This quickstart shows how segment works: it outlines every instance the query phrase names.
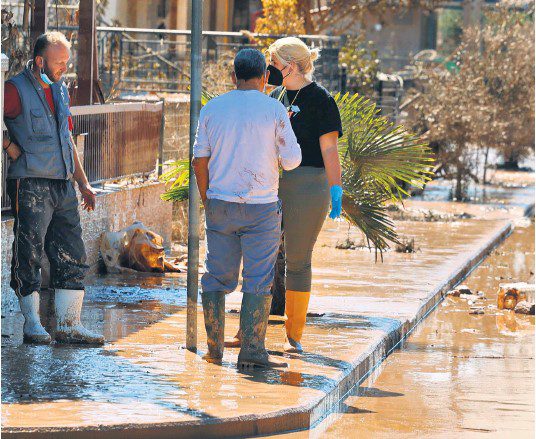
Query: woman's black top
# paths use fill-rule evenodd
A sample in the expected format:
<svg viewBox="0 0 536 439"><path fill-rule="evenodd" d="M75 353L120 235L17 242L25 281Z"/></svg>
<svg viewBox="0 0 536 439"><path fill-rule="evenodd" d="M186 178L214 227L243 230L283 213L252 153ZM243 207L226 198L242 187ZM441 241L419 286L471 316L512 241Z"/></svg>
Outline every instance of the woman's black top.
<svg viewBox="0 0 536 439"><path fill-rule="evenodd" d="M287 90L280 100L288 108L293 101L293 106L289 114L292 127L302 151L302 161L300 166L325 167L321 152L319 138L323 135L335 131L342 137L342 123L337 105L334 99L326 89L316 83L312 82L300 90ZM278 99L282 93L283 87L277 87L269 96Z"/></svg>

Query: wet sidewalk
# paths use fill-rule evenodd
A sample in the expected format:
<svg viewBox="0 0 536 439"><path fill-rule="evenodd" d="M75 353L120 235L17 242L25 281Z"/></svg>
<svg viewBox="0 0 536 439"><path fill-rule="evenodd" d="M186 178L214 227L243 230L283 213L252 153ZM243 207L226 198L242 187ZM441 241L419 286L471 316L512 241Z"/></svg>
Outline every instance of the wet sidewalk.
<svg viewBox="0 0 536 439"><path fill-rule="evenodd" d="M183 349L186 327L184 276L122 278L114 277L94 278L88 292L83 319L92 329L103 331L110 343L101 348L22 345L22 317L18 314L2 319L2 433L34 433L32 437L217 437L259 434L306 428L318 421L362 378L385 357L394 345L441 299L442 293L449 289L480 261L482 256L510 232L510 223L498 217L494 220L467 219L447 222L403 221L398 223L399 235L415 241L416 253L387 252L381 264L367 249L339 250L334 245L348 238L359 242L358 232L344 224L327 220L314 253L314 282L310 310L320 316L309 318L303 341L306 352L303 356L282 354L283 326L274 324L268 328L267 347L285 357L291 365L287 370L240 373L235 367L238 349L226 349L223 367L206 363L200 358L206 350L202 313L198 313L199 352L195 354ZM238 324L238 314L227 312L226 334L235 334ZM238 309L242 297L239 292L228 295L227 310Z"/></svg>
<svg viewBox="0 0 536 439"><path fill-rule="evenodd" d="M286 434L273 439L368 438L477 438L482 437L505 438L534 438L534 380L535 372L534 353L535 317L497 309L497 291L500 283L515 280L531 282L534 278L534 223L517 227L514 231L464 282L473 292L482 291L486 295L484 315L470 315L468 300L449 296L370 377L360 385L325 419L312 430Z"/></svg>

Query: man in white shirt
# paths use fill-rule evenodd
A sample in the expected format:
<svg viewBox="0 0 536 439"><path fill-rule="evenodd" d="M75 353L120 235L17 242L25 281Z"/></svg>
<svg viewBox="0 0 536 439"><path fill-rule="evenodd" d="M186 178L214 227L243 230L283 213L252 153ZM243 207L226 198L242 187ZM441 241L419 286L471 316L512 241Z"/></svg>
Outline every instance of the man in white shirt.
<svg viewBox="0 0 536 439"><path fill-rule="evenodd" d="M205 206L207 251L206 271L202 278L202 297L208 345L207 362L221 362L224 346L225 294L233 291L237 287L241 258L243 258L243 297L240 320L243 337L237 367L286 367L287 364L270 357L265 349L264 342L272 297L270 293L281 232L281 207L278 199L279 163L287 171L295 168L301 163L301 151L294 134L285 108L281 103L263 93L267 80L266 61L264 55L256 49L242 49L235 57L232 78L237 89L212 99L201 110L194 150L193 164L201 197Z"/></svg>

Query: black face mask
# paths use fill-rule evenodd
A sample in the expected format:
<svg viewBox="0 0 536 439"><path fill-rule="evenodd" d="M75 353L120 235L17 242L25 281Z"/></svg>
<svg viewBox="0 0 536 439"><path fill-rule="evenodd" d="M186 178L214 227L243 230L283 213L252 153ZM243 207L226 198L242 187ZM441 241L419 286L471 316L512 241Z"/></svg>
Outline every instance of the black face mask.
<svg viewBox="0 0 536 439"><path fill-rule="evenodd" d="M274 66L272 65L268 65L266 70L270 72L270 74L268 80L268 84L276 86L281 86L283 82L283 75L281 71Z"/></svg>

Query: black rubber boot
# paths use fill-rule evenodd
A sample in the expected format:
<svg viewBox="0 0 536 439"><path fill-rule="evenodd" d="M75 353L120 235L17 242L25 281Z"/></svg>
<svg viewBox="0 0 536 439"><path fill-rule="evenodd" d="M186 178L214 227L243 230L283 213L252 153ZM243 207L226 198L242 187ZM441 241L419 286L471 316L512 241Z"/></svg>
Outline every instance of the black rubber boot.
<svg viewBox="0 0 536 439"><path fill-rule="evenodd" d="M224 345L225 308L225 292L202 292L202 301L205 325L207 336L208 353L203 358L207 361L213 363L221 363L223 355Z"/></svg>
<svg viewBox="0 0 536 439"><path fill-rule="evenodd" d="M245 368L262 367L283 368L288 367L288 363L272 358L265 349L265 339L272 298L269 294L265 295L244 293L240 317L240 329L242 333L241 349L238 358L238 363L237 365L239 369Z"/></svg>

